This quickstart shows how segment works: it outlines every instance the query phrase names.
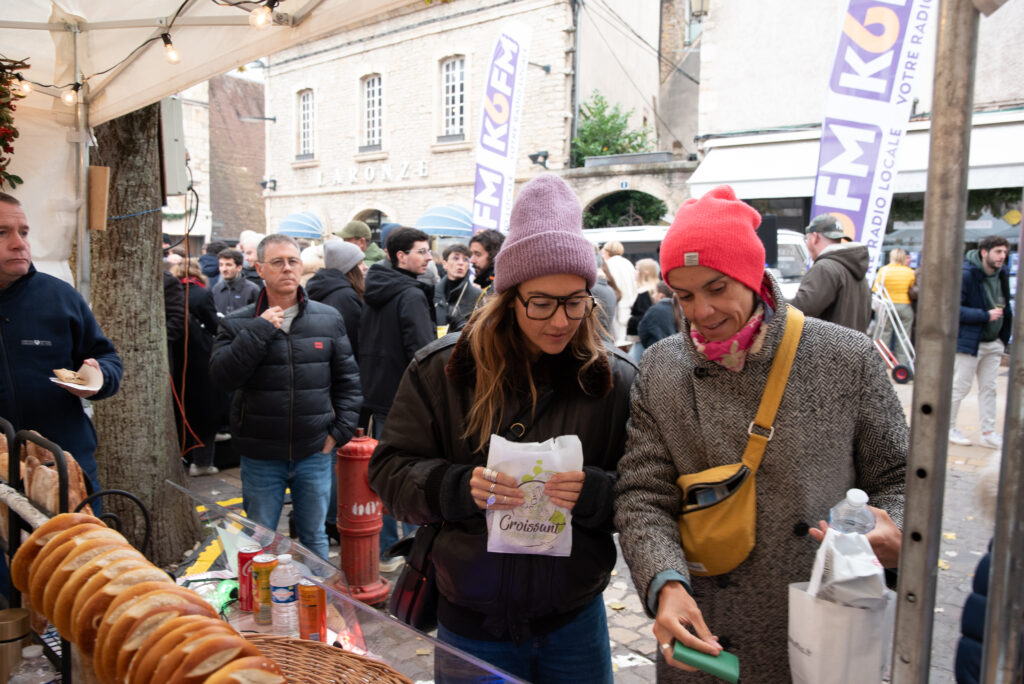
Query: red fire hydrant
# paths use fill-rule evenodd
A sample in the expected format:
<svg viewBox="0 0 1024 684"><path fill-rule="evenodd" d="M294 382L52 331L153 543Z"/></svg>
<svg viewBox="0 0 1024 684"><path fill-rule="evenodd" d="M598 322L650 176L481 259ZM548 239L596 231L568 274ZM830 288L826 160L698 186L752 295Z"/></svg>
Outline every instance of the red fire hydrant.
<svg viewBox="0 0 1024 684"><path fill-rule="evenodd" d="M347 579L353 598L372 605L381 603L388 599L389 583L379 575L379 533L382 527L382 502L370 487L368 476L368 463L378 441L364 435L362 429L357 429L356 435L346 444L337 450L336 471L338 487L338 501L337 524L340 537L340 565Z"/></svg>

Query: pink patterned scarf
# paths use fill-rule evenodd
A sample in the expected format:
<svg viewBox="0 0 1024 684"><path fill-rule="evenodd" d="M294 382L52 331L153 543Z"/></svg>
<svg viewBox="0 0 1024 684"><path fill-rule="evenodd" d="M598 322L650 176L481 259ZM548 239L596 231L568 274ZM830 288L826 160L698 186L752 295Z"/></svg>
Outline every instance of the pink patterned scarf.
<svg viewBox="0 0 1024 684"><path fill-rule="evenodd" d="M731 371L738 372L743 369L748 354L757 351L761 348L768 327L763 325L766 304L759 302L750 318L740 330L728 339L720 341L709 341L692 326L690 336L698 352L705 356L708 360L718 364ZM774 299L766 282L762 287L760 296L763 301L774 305Z"/></svg>

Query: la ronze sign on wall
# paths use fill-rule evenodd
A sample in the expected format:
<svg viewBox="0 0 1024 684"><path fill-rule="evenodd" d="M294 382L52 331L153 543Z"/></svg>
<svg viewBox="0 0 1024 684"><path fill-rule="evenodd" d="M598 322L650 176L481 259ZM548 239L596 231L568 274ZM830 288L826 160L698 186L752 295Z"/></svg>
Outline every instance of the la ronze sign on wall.
<svg viewBox="0 0 1024 684"><path fill-rule="evenodd" d="M490 229L507 231L513 196L520 121L531 32L527 26L514 22L503 26L496 41L486 76L483 92L481 129L476 148L476 158L473 214L474 232Z"/></svg>
<svg viewBox="0 0 1024 684"><path fill-rule="evenodd" d="M850 0L843 24L828 86L812 212L812 217L829 212L839 219L847 235L868 246L871 257L869 273L877 267L890 208L897 169L897 150L906 130L921 72L931 74L932 34L928 27L937 9L937 0Z"/></svg>

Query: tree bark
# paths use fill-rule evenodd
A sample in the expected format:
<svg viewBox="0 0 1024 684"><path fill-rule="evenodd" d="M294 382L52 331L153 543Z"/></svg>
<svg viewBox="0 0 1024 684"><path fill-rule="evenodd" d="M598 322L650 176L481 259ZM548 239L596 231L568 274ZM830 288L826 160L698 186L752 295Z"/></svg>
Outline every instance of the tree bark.
<svg viewBox="0 0 1024 684"><path fill-rule="evenodd" d="M159 145L159 104L150 105L95 128L98 149L93 162L110 167L109 216L149 213L108 222L106 230L91 233L92 303L94 313L106 335L112 339L124 363L124 377L119 394L94 404L94 420L100 440L96 455L102 487L125 490L139 497L150 513L152 524L151 545L144 551L153 562L163 567L178 562L200 537L200 523L190 499L165 483L168 479L188 488L178 449L169 374L162 278L161 217L162 196ZM141 519L124 498L109 495L103 499L104 510L118 514L128 529L123 530L130 540L142 542Z"/></svg>

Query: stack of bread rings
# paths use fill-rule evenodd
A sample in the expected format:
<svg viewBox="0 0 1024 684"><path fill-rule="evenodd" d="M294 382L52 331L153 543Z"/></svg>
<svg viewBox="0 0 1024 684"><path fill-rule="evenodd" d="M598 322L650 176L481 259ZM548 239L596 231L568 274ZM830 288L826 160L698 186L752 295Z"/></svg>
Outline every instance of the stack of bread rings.
<svg viewBox="0 0 1024 684"><path fill-rule="evenodd" d="M74 643L103 684L125 683L196 684L283 684L287 681L279 667L220 618L213 607L193 591L176 585L170 576L150 563L118 533L90 514L74 513L57 515L34 531L14 555L10 569L13 585L53 624L64 638Z"/></svg>

